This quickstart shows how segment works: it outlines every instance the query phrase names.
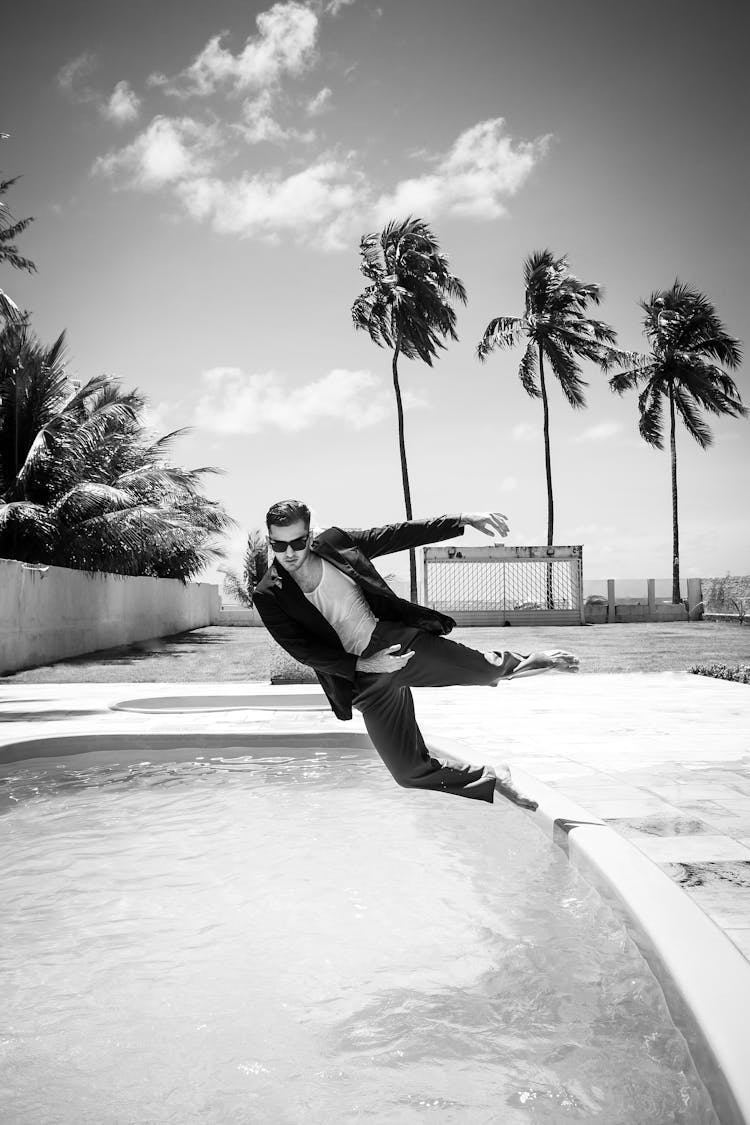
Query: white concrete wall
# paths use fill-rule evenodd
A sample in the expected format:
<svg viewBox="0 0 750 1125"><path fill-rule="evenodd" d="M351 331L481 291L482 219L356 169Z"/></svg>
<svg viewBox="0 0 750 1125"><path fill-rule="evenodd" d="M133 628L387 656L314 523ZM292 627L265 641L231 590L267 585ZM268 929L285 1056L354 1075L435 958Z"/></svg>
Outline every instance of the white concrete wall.
<svg viewBox="0 0 750 1125"><path fill-rule="evenodd" d="M262 621L255 607L247 608L235 605L225 605L221 607L212 624L219 626L256 627L263 627Z"/></svg>
<svg viewBox="0 0 750 1125"><path fill-rule="evenodd" d="M0 559L0 675L94 651L210 625L220 614L219 586L204 583L182 584L179 580L99 574L58 567L31 567L13 560Z"/></svg>

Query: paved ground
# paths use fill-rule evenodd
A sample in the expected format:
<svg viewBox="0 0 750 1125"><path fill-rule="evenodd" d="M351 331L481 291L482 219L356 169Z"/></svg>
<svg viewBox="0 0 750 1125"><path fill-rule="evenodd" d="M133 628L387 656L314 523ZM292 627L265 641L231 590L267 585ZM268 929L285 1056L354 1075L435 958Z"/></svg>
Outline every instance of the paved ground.
<svg viewBox="0 0 750 1125"><path fill-rule="evenodd" d="M455 629L450 638L480 649L515 649L523 652L541 648L565 648L580 654L582 674L686 670L695 662L750 663L750 628L706 622L609 625L563 628L559 627ZM199 630L88 655L2 677L0 686L17 683L183 682L208 680L257 682L268 679L269 665L266 631L255 628L207 627Z"/></svg>
<svg viewBox="0 0 750 1125"><path fill-rule="evenodd" d="M750 687L679 672L571 675L551 673L501 684L495 689L425 689L416 693L418 715L427 737L454 739L465 744L467 759L498 764L504 761L560 791L593 814L602 817L685 889L750 961ZM124 730L134 734L152 731L279 732L364 730L359 715L349 724L339 724L328 710L286 712L247 709L163 716L109 711L110 703L136 696L165 694L160 683L78 684L5 683L0 688L1 745L21 738ZM242 684L223 684L205 674L205 682L170 687L166 694L181 694L190 700L206 692L243 693Z"/></svg>

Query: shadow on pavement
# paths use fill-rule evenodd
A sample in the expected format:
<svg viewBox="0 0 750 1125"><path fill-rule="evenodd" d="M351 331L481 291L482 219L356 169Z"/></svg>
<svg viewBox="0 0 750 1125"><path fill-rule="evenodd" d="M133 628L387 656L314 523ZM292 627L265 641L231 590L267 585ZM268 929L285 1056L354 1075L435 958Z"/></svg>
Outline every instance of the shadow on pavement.
<svg viewBox="0 0 750 1125"><path fill-rule="evenodd" d="M7 722L21 722L56 721L92 715L101 714L101 709L68 709L70 710L47 711L0 711L0 723Z"/></svg>
<svg viewBox="0 0 750 1125"><path fill-rule="evenodd" d="M188 649L206 646L229 644L229 638L223 635L202 635L199 631L135 642L131 645L99 650L62 659L51 664L35 666L34 670L55 666L60 667L70 666L77 667L106 663L117 664L130 664L154 657L168 656L172 657L184 655L179 650L181 646ZM7 673L9 678L19 673Z"/></svg>

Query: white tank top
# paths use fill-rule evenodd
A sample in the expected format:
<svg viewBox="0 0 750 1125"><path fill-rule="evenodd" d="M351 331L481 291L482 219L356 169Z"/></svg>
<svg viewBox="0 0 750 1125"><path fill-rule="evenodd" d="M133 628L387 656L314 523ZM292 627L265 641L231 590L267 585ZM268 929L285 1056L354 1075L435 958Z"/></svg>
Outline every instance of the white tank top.
<svg viewBox="0 0 750 1125"><path fill-rule="evenodd" d="M368 645L377 622L360 588L352 579L326 560L322 559L322 577L316 589L304 594L334 628L347 652L358 656L362 654Z"/></svg>

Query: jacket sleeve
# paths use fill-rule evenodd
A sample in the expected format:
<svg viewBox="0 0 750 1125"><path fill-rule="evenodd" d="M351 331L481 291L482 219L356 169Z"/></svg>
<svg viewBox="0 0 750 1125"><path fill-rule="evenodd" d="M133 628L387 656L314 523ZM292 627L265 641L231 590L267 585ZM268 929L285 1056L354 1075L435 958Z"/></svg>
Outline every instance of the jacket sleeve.
<svg viewBox="0 0 750 1125"><path fill-rule="evenodd" d="M357 656L325 644L301 630L300 626L277 605L273 596L256 590L254 604L265 626L276 642L295 659L317 671L342 677L352 681L355 677Z"/></svg>
<svg viewBox="0 0 750 1125"><path fill-rule="evenodd" d="M424 520L415 520L369 529L346 529L346 533L369 558L427 545L462 535L464 530L459 517L446 515Z"/></svg>

